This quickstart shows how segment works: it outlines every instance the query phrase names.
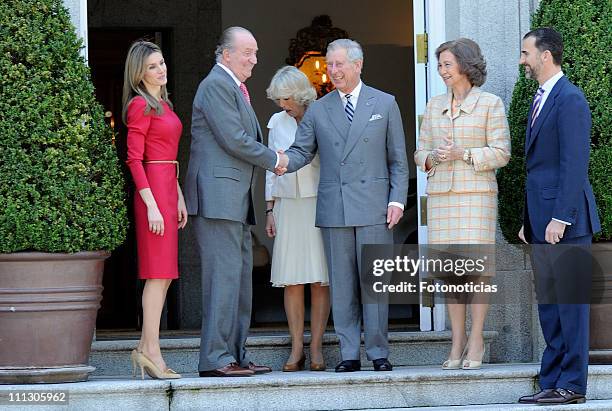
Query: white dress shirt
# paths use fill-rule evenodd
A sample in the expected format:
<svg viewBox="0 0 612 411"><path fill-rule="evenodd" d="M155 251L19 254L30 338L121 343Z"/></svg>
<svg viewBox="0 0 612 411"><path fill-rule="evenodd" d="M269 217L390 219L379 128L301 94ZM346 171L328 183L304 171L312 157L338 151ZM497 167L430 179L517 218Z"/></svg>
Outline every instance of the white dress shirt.
<svg viewBox="0 0 612 411"><path fill-rule="evenodd" d="M556 74L546 81L541 87L544 91L541 100L536 116L537 117L541 111L551 91L560 78L565 74L561 71Z"/></svg>
<svg viewBox="0 0 612 411"><path fill-rule="evenodd" d="M343 106L346 107L347 101L346 95L348 94L352 95L350 100L353 106L354 110L356 110L359 95L363 84L360 80L358 84L350 93L345 93L337 89L340 96ZM405 205L397 202L389 202L387 206L395 206L399 208L403 211Z"/></svg>
<svg viewBox="0 0 612 411"><path fill-rule="evenodd" d="M340 95L344 108L347 104L347 100L346 95L349 94L351 95L351 102L353 106L354 109L356 109L359 96L363 84L360 80L358 84L353 90L353 91L349 93L345 93L339 90L338 91Z"/></svg>
<svg viewBox="0 0 612 411"><path fill-rule="evenodd" d="M219 62L215 63L219 66L230 75L235 82L238 87L240 87L241 82L240 81L230 69L221 63Z"/></svg>

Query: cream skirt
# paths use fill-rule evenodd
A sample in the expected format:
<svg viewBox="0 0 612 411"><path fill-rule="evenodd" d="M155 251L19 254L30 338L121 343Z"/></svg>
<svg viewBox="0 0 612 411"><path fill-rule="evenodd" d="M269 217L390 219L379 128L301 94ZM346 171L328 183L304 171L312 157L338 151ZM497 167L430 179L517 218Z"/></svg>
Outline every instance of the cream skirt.
<svg viewBox="0 0 612 411"><path fill-rule="evenodd" d="M495 245L495 239L497 220L497 193L450 193L428 195L427 204L427 215L428 243L434 245L483 245L483 252L491 253L491 245ZM489 256L486 266L487 270L478 276L487 277L495 276L495 254ZM458 280L463 281L459 276Z"/></svg>
<svg viewBox="0 0 612 411"><path fill-rule="evenodd" d="M289 285L317 283L328 285L328 273L321 232L319 228L315 227L316 197L294 198L276 198L273 211L276 227L276 236L274 242L271 271L271 282L274 287L283 287Z"/></svg>
<svg viewBox="0 0 612 411"><path fill-rule="evenodd" d="M428 244L494 244L497 219L497 193L456 193L450 192L442 194L429 194L427 201L427 214Z"/></svg>

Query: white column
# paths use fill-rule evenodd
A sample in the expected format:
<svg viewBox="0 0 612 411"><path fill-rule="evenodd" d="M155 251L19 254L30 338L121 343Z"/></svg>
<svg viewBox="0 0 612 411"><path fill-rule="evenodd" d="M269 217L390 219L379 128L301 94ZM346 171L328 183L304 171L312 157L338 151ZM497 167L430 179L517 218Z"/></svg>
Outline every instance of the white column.
<svg viewBox="0 0 612 411"><path fill-rule="evenodd" d="M88 56L88 41L87 4L87 0L63 0L64 6L69 10L72 23L75 27L77 35L83 40L83 46L81 53L87 62Z"/></svg>
<svg viewBox="0 0 612 411"><path fill-rule="evenodd" d="M427 71L428 85L427 96L428 94L428 100L437 95L446 93L447 89L446 86L438 74L437 67L437 59L435 53L436 48L442 43L446 41L446 4L445 0L428 0L426 3L426 23L428 35L428 67ZM437 303L433 308L433 331L442 331L446 328L445 324L446 314L445 304Z"/></svg>

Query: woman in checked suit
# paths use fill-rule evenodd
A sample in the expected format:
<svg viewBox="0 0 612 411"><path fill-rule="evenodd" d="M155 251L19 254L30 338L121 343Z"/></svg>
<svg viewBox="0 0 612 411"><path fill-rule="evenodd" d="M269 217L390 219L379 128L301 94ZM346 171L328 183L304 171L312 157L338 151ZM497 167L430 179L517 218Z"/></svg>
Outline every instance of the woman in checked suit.
<svg viewBox="0 0 612 411"><path fill-rule="evenodd" d="M418 167L427 174L428 244L494 244L497 219L497 186L495 170L506 165L510 157L510 136L503 103L500 98L480 89L486 78L486 64L478 45L470 39L461 38L456 40L443 43L437 48L438 72L448 88L447 94L434 97L428 103L421 127L419 139L414 157ZM465 328L466 306L465 301L458 303L447 303L452 331L452 348L447 361L443 365L443 369L477 369L481 367L484 350L483 328L488 307L486 303L471 304L472 329L468 340Z"/></svg>

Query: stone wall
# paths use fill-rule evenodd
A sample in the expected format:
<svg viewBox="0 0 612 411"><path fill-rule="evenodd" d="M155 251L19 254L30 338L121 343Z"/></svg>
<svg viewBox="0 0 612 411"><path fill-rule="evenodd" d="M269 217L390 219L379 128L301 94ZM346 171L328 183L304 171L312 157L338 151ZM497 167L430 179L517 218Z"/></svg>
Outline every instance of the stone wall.
<svg viewBox="0 0 612 411"><path fill-rule="evenodd" d="M532 7L530 0L446 0L446 36L448 40L460 37L467 37L476 41L480 46L487 62L488 77L483 89L501 97L507 107L510 102L514 85L518 75L518 62L520 54L520 47L522 35L529 30L529 20Z"/></svg>

